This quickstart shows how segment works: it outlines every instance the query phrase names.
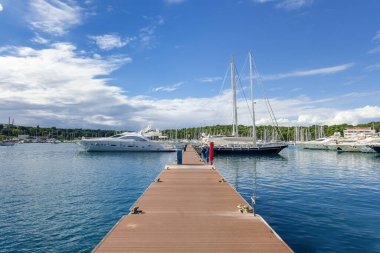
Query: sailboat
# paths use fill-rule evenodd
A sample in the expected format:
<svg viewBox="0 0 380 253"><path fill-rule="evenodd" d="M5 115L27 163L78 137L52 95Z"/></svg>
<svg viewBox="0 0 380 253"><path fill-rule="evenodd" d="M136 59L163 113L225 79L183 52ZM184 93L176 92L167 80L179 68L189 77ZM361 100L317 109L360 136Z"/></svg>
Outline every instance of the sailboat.
<svg viewBox="0 0 380 253"><path fill-rule="evenodd" d="M252 53L249 51L250 75L251 97L252 138L243 137L239 137L238 124L237 106L236 91L236 87L235 66L233 56L231 62L231 79L232 91L233 111L233 115L232 136L224 137L212 137L208 138L208 142L214 142L214 154L241 154L264 155L277 154L289 145L282 142L274 142L268 143L262 142L258 143L257 138L255 116L254 87L253 76Z"/></svg>

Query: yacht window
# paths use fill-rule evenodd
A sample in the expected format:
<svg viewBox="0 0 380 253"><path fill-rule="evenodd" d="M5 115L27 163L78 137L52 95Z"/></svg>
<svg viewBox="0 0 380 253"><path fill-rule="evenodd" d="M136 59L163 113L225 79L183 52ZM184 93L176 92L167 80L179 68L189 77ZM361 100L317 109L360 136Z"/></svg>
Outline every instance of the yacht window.
<svg viewBox="0 0 380 253"><path fill-rule="evenodd" d="M145 141L146 141L146 140L140 137L136 136L126 136L119 139L129 140L140 141Z"/></svg>
<svg viewBox="0 0 380 253"><path fill-rule="evenodd" d="M111 137L112 138L118 138L124 136L122 134L118 134Z"/></svg>

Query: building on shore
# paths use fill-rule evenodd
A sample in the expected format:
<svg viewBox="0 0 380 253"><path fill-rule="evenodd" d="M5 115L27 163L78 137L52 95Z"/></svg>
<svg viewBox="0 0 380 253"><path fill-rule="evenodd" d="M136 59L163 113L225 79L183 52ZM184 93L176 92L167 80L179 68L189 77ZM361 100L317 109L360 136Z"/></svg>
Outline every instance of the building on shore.
<svg viewBox="0 0 380 253"><path fill-rule="evenodd" d="M355 127L353 128L349 128L344 130L344 138L365 137L363 138L369 137L376 136L376 131L370 127Z"/></svg>

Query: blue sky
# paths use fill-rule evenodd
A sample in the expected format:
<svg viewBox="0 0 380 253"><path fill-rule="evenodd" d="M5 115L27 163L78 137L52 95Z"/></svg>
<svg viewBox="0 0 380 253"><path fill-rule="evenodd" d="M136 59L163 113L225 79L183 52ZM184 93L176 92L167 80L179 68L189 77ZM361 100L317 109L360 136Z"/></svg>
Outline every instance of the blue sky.
<svg viewBox="0 0 380 253"><path fill-rule="evenodd" d="M292 125L358 123L380 120L380 18L378 14L380 2L375 0L359 1L295 0L234 0L227 1L187 0L115 1L85 0L81 1L67 0L0 0L0 122L6 122L9 115L19 124L67 127L109 128L114 129L138 129L150 124L159 128L187 127L214 124L227 124L232 123L229 72L223 85L231 56L234 55L238 71L241 75L241 87L249 86L248 70L246 62L248 51L252 49L260 76L261 83L256 87L258 124L269 124L263 98L265 94L270 100L281 125ZM238 93L239 122L249 124L249 112L241 89Z"/></svg>

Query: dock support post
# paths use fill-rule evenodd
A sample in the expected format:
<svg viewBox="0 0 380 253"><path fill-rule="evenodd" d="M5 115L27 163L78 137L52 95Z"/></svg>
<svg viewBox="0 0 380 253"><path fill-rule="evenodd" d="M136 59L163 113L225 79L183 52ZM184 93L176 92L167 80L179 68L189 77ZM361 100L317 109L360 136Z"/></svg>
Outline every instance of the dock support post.
<svg viewBox="0 0 380 253"><path fill-rule="evenodd" d="M252 211L254 216L256 216L256 197L254 196L251 197L252 205Z"/></svg>
<svg viewBox="0 0 380 253"><path fill-rule="evenodd" d="M182 149L177 149L177 163L178 165L182 165Z"/></svg>
<svg viewBox="0 0 380 253"><path fill-rule="evenodd" d="M214 144L215 143L211 142L209 144L209 160L211 165L213 165L214 155Z"/></svg>

